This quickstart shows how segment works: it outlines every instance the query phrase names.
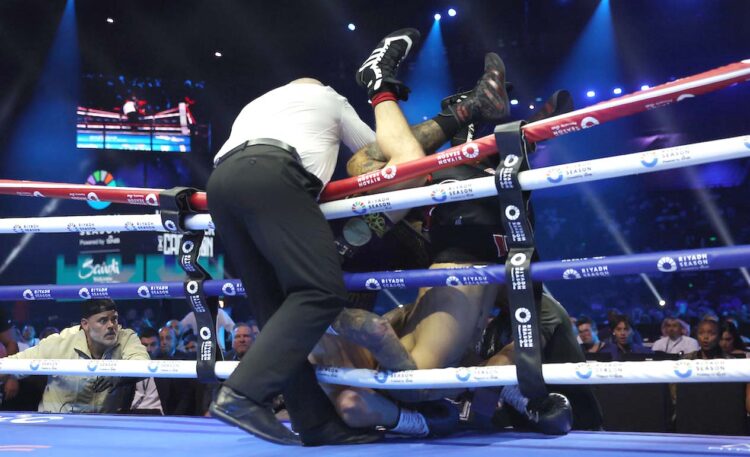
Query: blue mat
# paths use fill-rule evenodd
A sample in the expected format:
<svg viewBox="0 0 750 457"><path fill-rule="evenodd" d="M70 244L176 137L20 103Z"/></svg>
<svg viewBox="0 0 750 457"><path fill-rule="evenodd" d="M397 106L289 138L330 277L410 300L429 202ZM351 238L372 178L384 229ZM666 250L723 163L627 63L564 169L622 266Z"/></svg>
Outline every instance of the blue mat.
<svg viewBox="0 0 750 457"><path fill-rule="evenodd" d="M387 452L395 455L432 457L450 455L466 457L494 454L504 457L553 456L559 457L587 455L621 457L633 456L736 455L750 455L750 437L592 432L575 432L563 437L550 437L531 433L500 432L492 434L460 434L446 438L431 440L409 440L390 437L377 444L353 446L333 446L310 448L277 446L263 441L211 418L36 414L4 412L0 414L0 455L25 455L81 457L87 455L114 457L140 455L174 455L179 452L191 456L253 457L274 456L290 453L309 456L352 456L355 452L357 457L382 456Z"/></svg>

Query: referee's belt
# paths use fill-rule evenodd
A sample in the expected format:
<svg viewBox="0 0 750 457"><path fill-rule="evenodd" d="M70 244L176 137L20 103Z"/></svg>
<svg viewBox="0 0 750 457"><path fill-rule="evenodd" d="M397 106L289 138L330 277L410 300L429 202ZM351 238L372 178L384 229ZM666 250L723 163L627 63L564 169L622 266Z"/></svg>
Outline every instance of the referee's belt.
<svg viewBox="0 0 750 457"><path fill-rule="evenodd" d="M218 167L220 164L231 156L246 149L251 146L262 145L272 146L283 150L289 153L298 163L302 164L301 158L295 148L279 140L268 138L256 138L258 139L249 140L232 149L219 158L214 164L214 168Z"/></svg>

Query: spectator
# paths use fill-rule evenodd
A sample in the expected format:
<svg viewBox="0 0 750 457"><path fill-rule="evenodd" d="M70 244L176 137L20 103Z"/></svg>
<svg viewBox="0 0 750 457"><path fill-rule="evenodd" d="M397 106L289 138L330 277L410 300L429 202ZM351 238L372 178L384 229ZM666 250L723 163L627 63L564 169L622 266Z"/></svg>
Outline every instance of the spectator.
<svg viewBox="0 0 750 457"><path fill-rule="evenodd" d="M160 341L161 353L165 359L178 360L186 360L187 358L185 353L177 350L178 339L174 330L170 327L162 327L158 332Z"/></svg>
<svg viewBox="0 0 750 457"><path fill-rule="evenodd" d="M82 301L80 325L67 328L58 334L52 335L42 340L34 347L9 357L21 359L104 359L149 360L148 353L132 330L121 328L118 324L118 314L114 301L106 299ZM43 396L38 408L40 412L66 413L81 412L116 412L119 407L115 392L122 387L132 387L132 381L123 378L67 376L49 376Z"/></svg>
<svg viewBox="0 0 750 457"><path fill-rule="evenodd" d="M227 355L227 360L239 361L250 348L254 342L254 338L251 326L243 322L236 324L232 333L232 350Z"/></svg>
<svg viewBox="0 0 750 457"><path fill-rule="evenodd" d="M600 351L604 347L605 343L599 341L597 333L596 322L585 316L581 316L577 322L577 328L579 337L581 341L581 347L584 352L595 353Z"/></svg>
<svg viewBox="0 0 750 457"><path fill-rule="evenodd" d="M718 321L711 318L703 319L698 325L697 330L697 338L699 345L699 350L685 356L689 359L706 359L725 358L726 356L719 345L720 333L720 329Z"/></svg>
<svg viewBox="0 0 750 457"><path fill-rule="evenodd" d="M224 334L231 334L235 324L231 317L219 306L216 321L216 332L217 340L223 352L225 350L224 339ZM191 330L193 334L197 335L198 331L197 324L194 312L190 311L180 322L180 324L185 331Z"/></svg>
<svg viewBox="0 0 750 457"><path fill-rule="evenodd" d="M185 352L189 358L194 358L197 351L197 338L194 334L190 333L185 335L183 341Z"/></svg>
<svg viewBox="0 0 750 457"><path fill-rule="evenodd" d="M24 325L22 332L22 336L23 342L27 344L30 347L34 347L39 342L39 338L36 338L36 332L34 327L30 325Z"/></svg>
<svg viewBox="0 0 750 457"><path fill-rule="evenodd" d="M720 327L720 336L719 345L722 351L726 354L734 356L744 356L748 353L744 342L741 337L737 328L732 322L723 322Z"/></svg>
<svg viewBox="0 0 750 457"><path fill-rule="evenodd" d="M623 355L628 354L647 354L653 351L633 341L633 329L627 316L623 315L618 315L611 318L610 322L610 326L612 334L611 341L599 351L599 352L612 354L612 361L619 361L623 359Z"/></svg>
<svg viewBox="0 0 750 457"><path fill-rule="evenodd" d="M653 344L652 350L656 352L663 352L671 354L686 354L694 352L699 349L698 341L689 336L683 335L683 327L679 319L668 317L662 322L661 329L662 337Z"/></svg>

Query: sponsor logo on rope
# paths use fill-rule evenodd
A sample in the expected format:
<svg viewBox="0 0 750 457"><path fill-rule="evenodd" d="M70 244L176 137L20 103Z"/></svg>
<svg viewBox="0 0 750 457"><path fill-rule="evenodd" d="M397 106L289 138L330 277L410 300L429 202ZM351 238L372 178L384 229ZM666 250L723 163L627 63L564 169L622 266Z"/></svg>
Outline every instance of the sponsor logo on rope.
<svg viewBox="0 0 750 457"><path fill-rule="evenodd" d="M67 226L67 230L70 232L78 232L79 230L75 223L68 223Z"/></svg>
<svg viewBox="0 0 750 457"><path fill-rule="evenodd" d="M647 168L651 168L655 167L658 163L659 159L655 152L646 152L640 155L640 162L643 166Z"/></svg>
<svg viewBox="0 0 750 457"><path fill-rule="evenodd" d="M515 312L515 319L520 323L524 324L530 321L532 317L532 315L529 309L524 307L519 307Z"/></svg>
<svg viewBox="0 0 750 457"><path fill-rule="evenodd" d="M153 361L149 363L147 367L148 371L152 373L156 373L158 371L159 367L159 363L155 361Z"/></svg>
<svg viewBox="0 0 750 457"><path fill-rule="evenodd" d="M590 116L586 117L581 120L581 128L584 129L599 125L599 121L595 118Z"/></svg>
<svg viewBox="0 0 750 457"><path fill-rule="evenodd" d="M150 193L146 195L145 200L148 205L154 206L158 206L158 199L156 195L152 193Z"/></svg>
<svg viewBox="0 0 750 457"><path fill-rule="evenodd" d="M480 151L478 145L475 143L468 143L462 147L461 151L464 157L468 159L473 159L478 156Z"/></svg>
<svg viewBox="0 0 750 457"><path fill-rule="evenodd" d="M88 201L99 202L100 200L98 196L95 192L89 192L86 196L86 197Z"/></svg>
<svg viewBox="0 0 750 457"><path fill-rule="evenodd" d="M52 299L52 293L51 289L25 289L22 293L23 298L30 301L37 300L48 300Z"/></svg>
<svg viewBox="0 0 750 457"><path fill-rule="evenodd" d="M549 183L556 184L562 182L564 178L564 176L562 172L558 167L554 169L546 172L546 179Z"/></svg>
<svg viewBox="0 0 750 457"><path fill-rule="evenodd" d="M45 197L45 195L44 195L39 191L34 191L32 195L35 197Z"/></svg>
<svg viewBox="0 0 750 457"><path fill-rule="evenodd" d="M394 164L390 166L384 167L380 172L383 177L384 178L388 180L392 179L396 176L397 172L397 168Z"/></svg>
<svg viewBox="0 0 750 457"><path fill-rule="evenodd" d="M679 361L674 363L673 371L676 376L680 378L685 379L691 377L693 373L690 362L686 361Z"/></svg>
<svg viewBox="0 0 750 457"><path fill-rule="evenodd" d="M40 367L41 364L40 361L36 360L32 360L29 364L29 368L33 371L37 371Z"/></svg>
<svg viewBox="0 0 750 457"><path fill-rule="evenodd" d="M581 279L581 275L577 270L571 268L567 269L563 272L563 278L564 280L568 280Z"/></svg>
<svg viewBox="0 0 750 457"><path fill-rule="evenodd" d="M662 272L673 272L677 270L677 264L673 258L666 256L660 258L657 263L657 269Z"/></svg>
<svg viewBox="0 0 750 457"><path fill-rule="evenodd" d="M679 102L686 99L692 98L696 97L692 94L688 93L684 93L684 94L679 95L676 100Z"/></svg>
<svg viewBox="0 0 750 457"><path fill-rule="evenodd" d="M366 280L365 285L366 289L371 290L380 290L381 286L377 279L373 278L370 278Z"/></svg>
<svg viewBox="0 0 750 457"><path fill-rule="evenodd" d="M464 382L468 381L471 377L471 371L466 367L460 367L456 369L455 375L458 381Z"/></svg>
<svg viewBox="0 0 750 457"><path fill-rule="evenodd" d="M33 292L29 289L25 289L22 294L23 298L27 300L34 300L36 299Z"/></svg>
<svg viewBox="0 0 750 457"><path fill-rule="evenodd" d="M124 225L125 229L128 231L135 231L137 230L133 222L129 221L126 221Z"/></svg>
<svg viewBox="0 0 750 457"><path fill-rule="evenodd" d="M446 285L448 286L457 287L463 285L461 281L458 277L454 276L449 276L446 280Z"/></svg>
<svg viewBox="0 0 750 457"><path fill-rule="evenodd" d="M439 187L437 187L432 190L430 195L432 200L436 202L442 202L446 201L448 197L446 191Z"/></svg>
<svg viewBox="0 0 750 457"><path fill-rule="evenodd" d="M11 416L4 416L0 415L0 422L19 424L26 424L45 423L58 420L63 420L65 416L38 415L32 414L18 414ZM0 453L4 450L32 451L36 449L48 448L52 446L40 445L5 445L0 447ZM14 449L20 446L24 447L29 449Z"/></svg>
<svg viewBox="0 0 750 457"><path fill-rule="evenodd" d="M745 453L750 453L750 443L740 443L738 444L733 444L717 446L710 446L707 448L708 450L725 451L733 453L738 453L736 452Z"/></svg>
<svg viewBox="0 0 750 457"><path fill-rule="evenodd" d="M41 227L37 224L23 224L21 225L17 224L13 226L13 231L16 233L37 233L41 231Z"/></svg>
<svg viewBox="0 0 750 457"><path fill-rule="evenodd" d="M141 298L145 298L147 299L151 297L151 294L149 289L146 285L142 285L137 289L137 293Z"/></svg>
<svg viewBox="0 0 750 457"><path fill-rule="evenodd" d="M222 286L222 293L227 296L235 296L236 294L236 290L233 283L224 283Z"/></svg>
<svg viewBox="0 0 750 457"><path fill-rule="evenodd" d="M366 213L367 209L364 203L360 201L355 201L352 205L351 209L354 214L361 215Z"/></svg>
<svg viewBox="0 0 750 457"><path fill-rule="evenodd" d="M382 384L386 382L390 376L391 375L391 371L378 371L374 373L374 377L375 381Z"/></svg>
<svg viewBox="0 0 750 457"><path fill-rule="evenodd" d="M94 361L92 361L87 364L87 368L90 372L94 372L97 370L98 366L98 362Z"/></svg>
<svg viewBox="0 0 750 457"><path fill-rule="evenodd" d="M84 287L79 290L78 294L81 298L86 299L91 299L91 295L88 289Z"/></svg>
<svg viewBox="0 0 750 457"><path fill-rule="evenodd" d="M590 379L593 374L593 371L589 363L583 363L576 365L576 371L575 369L576 376L580 378L585 380Z"/></svg>

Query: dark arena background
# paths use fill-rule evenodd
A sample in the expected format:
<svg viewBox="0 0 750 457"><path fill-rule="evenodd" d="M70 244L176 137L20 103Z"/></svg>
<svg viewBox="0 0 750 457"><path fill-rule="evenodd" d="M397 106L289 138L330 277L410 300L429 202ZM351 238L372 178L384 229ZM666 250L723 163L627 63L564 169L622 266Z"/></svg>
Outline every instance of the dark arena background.
<svg viewBox="0 0 750 457"><path fill-rule="evenodd" d="M346 97L366 123L374 127L373 111L353 75L373 45L392 30L413 26L422 32L422 42L400 73L413 92L402 108L411 125L438 114L442 97L473 88L487 52L495 52L504 60L511 83L511 121L528 119L555 90L568 89L577 109L750 58L750 0L458 0L454 1L276 0L3 0L0 4L0 179L149 188L193 187L204 191L218 150L229 135L233 120L249 100L299 77L314 77ZM739 159L534 191L533 198L536 240L541 260L574 259L750 244L750 159ZM706 316L733 323L744 340L750 341L750 275L745 267L720 270L614 276L593 272L581 281L552 281L544 284L573 318L589 318L598 324L602 341L610 336L607 327L614 314L624 314L647 347L660 338L665 317L681 318L694 331ZM31 284L91 284L183 281L178 259L180 236L170 233L116 232L5 234L0 240L0 286ZM742 83L536 144L530 166L538 168L750 134L750 83ZM572 434L555 442L524 434L455 438L429 443L398 441L398 452L478 453L490 449L504 455L552 454L640 455L733 454L750 453L750 439L703 436L746 434L744 409L740 407L742 430L698 430L694 436ZM160 449L158 430L173 441L170 451L189 449L215 455L274 455L277 448L205 418L150 418L144 423L123 415L106 426L136 436L129 444L118 438L114 455ZM0 411L0 451L63 454L73 449L62 427L91 427L93 439L98 425L84 417L25 422L20 413ZM11 218L155 213L155 208L114 203L0 195L0 215ZM619 390L614 394L648 403L635 411L601 398L607 430L626 432L680 432L662 406L675 398L666 390L639 395ZM76 301L0 301L19 333L24 327L61 329L79 321ZM130 328L182 319L191 309L184 299L118 300L121 316ZM201 263L215 279L238 277L219 239L208 229L201 251ZM378 293L374 308L379 314L416 298L416 289ZM253 319L243 296L226 296L222 307L237 322ZM55 430L48 444L12 437L13 433L43 434ZM345 161L340 160L333 180L346 178ZM112 451L97 439L93 451ZM655 413L664 420L658 425L649 425ZM384 452L381 444L362 453Z"/></svg>

